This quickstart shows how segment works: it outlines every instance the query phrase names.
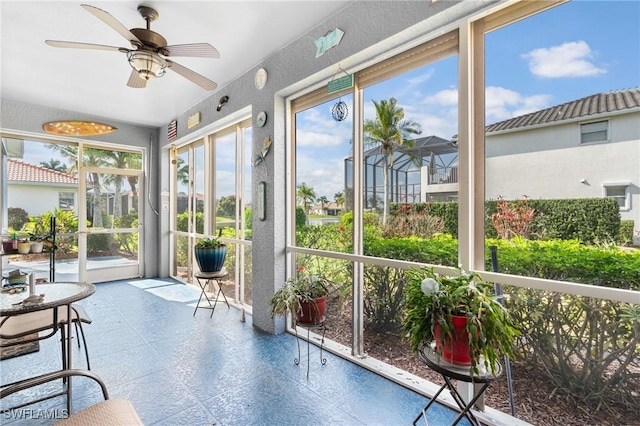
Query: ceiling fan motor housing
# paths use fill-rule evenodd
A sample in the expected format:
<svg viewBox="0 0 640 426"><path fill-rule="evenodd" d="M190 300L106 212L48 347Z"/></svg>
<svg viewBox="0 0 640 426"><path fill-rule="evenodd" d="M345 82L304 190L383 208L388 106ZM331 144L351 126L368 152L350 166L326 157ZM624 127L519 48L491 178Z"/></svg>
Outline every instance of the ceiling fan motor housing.
<svg viewBox="0 0 640 426"><path fill-rule="evenodd" d="M143 46L137 46L140 47L146 47L151 49L157 52L162 53L160 50L167 46L167 41L164 37L157 33L151 30L138 28L134 28L130 30L143 44Z"/></svg>

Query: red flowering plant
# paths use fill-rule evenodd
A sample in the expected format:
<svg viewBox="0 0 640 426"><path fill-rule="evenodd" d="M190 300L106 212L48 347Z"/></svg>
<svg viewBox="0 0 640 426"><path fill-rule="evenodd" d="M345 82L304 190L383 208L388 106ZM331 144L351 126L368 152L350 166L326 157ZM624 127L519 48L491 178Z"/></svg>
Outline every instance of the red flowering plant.
<svg viewBox="0 0 640 426"><path fill-rule="evenodd" d="M515 202L509 202L498 196L497 205L497 212L491 215L492 223L495 228L499 238L508 239L518 236L525 238L529 238L531 234L531 227L533 219L536 215L536 211L528 205L528 199L526 195L522 200Z"/></svg>

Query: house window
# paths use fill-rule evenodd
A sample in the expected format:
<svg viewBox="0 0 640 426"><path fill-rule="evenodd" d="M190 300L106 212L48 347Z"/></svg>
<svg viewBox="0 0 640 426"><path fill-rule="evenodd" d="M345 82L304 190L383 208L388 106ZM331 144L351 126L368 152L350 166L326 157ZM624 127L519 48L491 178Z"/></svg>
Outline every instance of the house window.
<svg viewBox="0 0 640 426"><path fill-rule="evenodd" d="M59 208L62 210L74 210L75 204L74 205L75 198L75 194L72 192L60 192L59 195Z"/></svg>
<svg viewBox="0 0 640 426"><path fill-rule="evenodd" d="M608 121L603 121L595 122L580 125L581 133L581 143L604 142L609 140L608 129L609 125Z"/></svg>
<svg viewBox="0 0 640 426"><path fill-rule="evenodd" d="M605 197L610 198L614 198L618 203L620 210L626 211L630 209L630 196L629 189L630 185L626 183L618 183L616 184L605 184L604 189L605 193Z"/></svg>

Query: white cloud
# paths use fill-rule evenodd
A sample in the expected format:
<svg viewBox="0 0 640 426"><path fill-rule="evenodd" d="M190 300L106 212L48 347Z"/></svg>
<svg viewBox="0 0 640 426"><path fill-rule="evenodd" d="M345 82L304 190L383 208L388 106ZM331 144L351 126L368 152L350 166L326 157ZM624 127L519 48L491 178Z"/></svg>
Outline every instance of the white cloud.
<svg viewBox="0 0 640 426"><path fill-rule="evenodd" d="M431 96L426 97L423 101L424 104L433 105L456 106L458 102L458 92L456 88L442 90Z"/></svg>
<svg viewBox="0 0 640 426"><path fill-rule="evenodd" d="M543 109L549 106L552 99L551 95L539 94L540 95L525 96L512 90L501 87L493 86L486 87L485 98L486 124L491 124L495 122L522 115Z"/></svg>
<svg viewBox="0 0 640 426"><path fill-rule="evenodd" d="M536 76L543 78L584 77L594 76L606 73L606 69L597 67L592 61L594 56L589 45L584 41L580 40L575 42L566 42L560 45L554 46L547 48L539 48L522 55L522 57L529 60L529 69Z"/></svg>
<svg viewBox="0 0 640 426"><path fill-rule="evenodd" d="M296 144L299 146L310 146L317 147L338 146L342 144L345 138L341 135L331 134L327 133L323 133L316 131L298 130L296 140Z"/></svg>
<svg viewBox="0 0 640 426"><path fill-rule="evenodd" d="M426 70L425 71L425 72L415 77L408 79L407 81L409 85L419 85L429 80L435 73L435 68L430 68Z"/></svg>
<svg viewBox="0 0 640 426"><path fill-rule="evenodd" d="M338 192L344 191L344 158L329 158L320 160L316 157L312 157L302 154L297 157L297 171L296 180L298 184L303 182L314 189L318 196L325 195L328 199L333 200L333 195Z"/></svg>

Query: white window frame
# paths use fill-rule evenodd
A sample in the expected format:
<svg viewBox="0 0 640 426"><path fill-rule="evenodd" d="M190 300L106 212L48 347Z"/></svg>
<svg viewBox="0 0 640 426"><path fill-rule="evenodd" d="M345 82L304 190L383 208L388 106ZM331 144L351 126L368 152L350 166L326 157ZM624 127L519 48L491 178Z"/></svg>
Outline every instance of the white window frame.
<svg viewBox="0 0 640 426"><path fill-rule="evenodd" d="M603 184L603 196L606 198L613 198L617 200L623 197L616 195L609 195L608 190L612 188L619 188L623 187L625 191L624 201L624 205L620 205L620 211L630 211L631 205L630 182L611 182Z"/></svg>
<svg viewBox="0 0 640 426"><path fill-rule="evenodd" d="M607 120L601 120L584 123L580 123L580 145L596 143L610 142L610 122L607 118ZM594 135L605 131L605 137L592 140L585 140L585 136ZM603 127L602 124L604 124L604 129L599 127ZM590 129L586 132L585 129ZM594 129L596 130L589 130Z"/></svg>
<svg viewBox="0 0 640 426"><path fill-rule="evenodd" d="M58 195L59 197L58 203L58 207L63 210L70 211L75 211L76 207L75 192L67 191L59 191ZM69 200L71 201L69 205L70 206L64 207L62 206L62 202L63 200L67 201ZM70 193L71 197L68 197Z"/></svg>

